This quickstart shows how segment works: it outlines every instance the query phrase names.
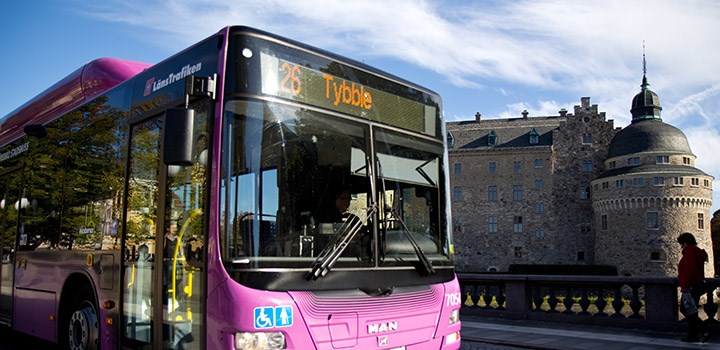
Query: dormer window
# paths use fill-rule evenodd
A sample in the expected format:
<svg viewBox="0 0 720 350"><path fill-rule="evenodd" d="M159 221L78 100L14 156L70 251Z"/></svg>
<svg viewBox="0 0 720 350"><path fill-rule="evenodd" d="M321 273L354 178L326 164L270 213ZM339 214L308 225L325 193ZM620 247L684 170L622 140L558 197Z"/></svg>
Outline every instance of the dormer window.
<svg viewBox="0 0 720 350"><path fill-rule="evenodd" d="M451 132L447 132L446 139L447 143L447 147L449 148L453 148L454 146L454 137Z"/></svg>
<svg viewBox="0 0 720 350"><path fill-rule="evenodd" d="M493 129L491 130L487 137L487 140L488 146L495 146L497 142L497 136Z"/></svg>
<svg viewBox="0 0 720 350"><path fill-rule="evenodd" d="M529 143L532 144L537 144L539 141L539 135L535 128L532 128L532 129L529 134Z"/></svg>

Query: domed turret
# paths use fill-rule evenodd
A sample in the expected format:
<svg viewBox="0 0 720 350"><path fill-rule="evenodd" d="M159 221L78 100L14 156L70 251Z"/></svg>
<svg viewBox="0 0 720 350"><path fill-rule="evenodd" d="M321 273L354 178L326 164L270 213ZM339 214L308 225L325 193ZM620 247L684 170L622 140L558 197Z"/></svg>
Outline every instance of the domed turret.
<svg viewBox="0 0 720 350"><path fill-rule="evenodd" d="M617 133L610 144L608 158L612 158L632 154L647 152L661 152L667 154L692 154L686 135L679 129L663 122L660 116L662 108L657 94L648 88L649 84L647 78L646 62L643 54L643 74L641 90L633 99L631 108L632 120L631 124Z"/></svg>
<svg viewBox="0 0 720 350"><path fill-rule="evenodd" d="M639 122L635 121L631 124L617 133L614 137L609 147L608 158L612 158L632 154L647 152L660 152L668 154L692 154L686 135L679 129L663 122L659 119L646 119Z"/></svg>
<svg viewBox="0 0 720 350"><path fill-rule="evenodd" d="M634 123L638 121L650 119L660 119L660 115L662 108L657 94L648 88L649 84L644 73L640 92L635 96L632 102L631 115L632 113L632 122Z"/></svg>
<svg viewBox="0 0 720 350"><path fill-rule="evenodd" d="M660 117L661 108L658 95L648 88L645 65L645 59L643 54L643 76L641 90L632 100L632 123L616 133L609 145L607 157L604 162L604 172L591 182L594 221L598 224L594 242L595 263L615 265L622 275L663 276L677 276L677 264L682 251L675 241L678 234L685 231L695 234L700 246L712 254L711 247L710 231L706 223L712 203L712 177L694 166L695 157L692 153L687 137L681 130L662 121ZM713 275L713 264L705 264L706 275Z"/></svg>

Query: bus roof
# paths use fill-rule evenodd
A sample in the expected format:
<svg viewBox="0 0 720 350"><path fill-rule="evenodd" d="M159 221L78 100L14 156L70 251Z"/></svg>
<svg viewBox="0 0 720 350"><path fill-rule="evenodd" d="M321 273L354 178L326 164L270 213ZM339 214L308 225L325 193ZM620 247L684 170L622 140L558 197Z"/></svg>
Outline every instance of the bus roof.
<svg viewBox="0 0 720 350"><path fill-rule="evenodd" d="M263 36L267 37L291 46L296 46L314 54L324 56L335 61L341 62L346 65L350 65L375 75L377 75L414 89L423 91L433 95L440 95L431 89L397 76L393 74L375 67L348 57L344 56L285 37L259 29L242 25L228 26L229 34L240 34L247 33L262 37Z"/></svg>
<svg viewBox="0 0 720 350"><path fill-rule="evenodd" d="M89 62L4 117L0 121L0 144L15 140L21 135L23 126L29 124L43 124L63 114L105 92L151 66L150 64L113 58L100 58Z"/></svg>

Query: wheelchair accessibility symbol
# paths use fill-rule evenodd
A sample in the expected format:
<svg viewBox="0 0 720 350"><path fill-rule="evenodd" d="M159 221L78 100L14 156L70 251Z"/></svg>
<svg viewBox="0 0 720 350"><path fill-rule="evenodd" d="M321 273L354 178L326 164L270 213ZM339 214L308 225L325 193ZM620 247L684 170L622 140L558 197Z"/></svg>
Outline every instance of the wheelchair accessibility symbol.
<svg viewBox="0 0 720 350"><path fill-rule="evenodd" d="M279 306L275 307L258 307L254 308L254 329L265 329L277 327L288 327L293 325L293 312L291 306Z"/></svg>

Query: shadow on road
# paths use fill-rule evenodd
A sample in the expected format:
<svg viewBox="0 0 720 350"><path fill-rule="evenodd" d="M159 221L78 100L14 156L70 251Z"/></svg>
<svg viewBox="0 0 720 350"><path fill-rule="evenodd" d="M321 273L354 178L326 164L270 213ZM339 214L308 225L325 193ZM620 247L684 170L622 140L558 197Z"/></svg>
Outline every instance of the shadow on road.
<svg viewBox="0 0 720 350"><path fill-rule="evenodd" d="M0 326L0 350L21 350L19 349L28 350L30 349L59 350L59 345L49 342L21 333L10 330L8 327Z"/></svg>

